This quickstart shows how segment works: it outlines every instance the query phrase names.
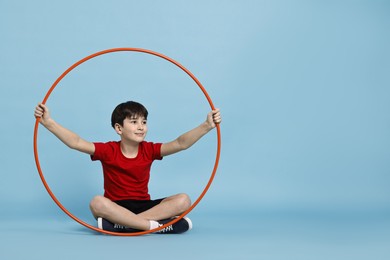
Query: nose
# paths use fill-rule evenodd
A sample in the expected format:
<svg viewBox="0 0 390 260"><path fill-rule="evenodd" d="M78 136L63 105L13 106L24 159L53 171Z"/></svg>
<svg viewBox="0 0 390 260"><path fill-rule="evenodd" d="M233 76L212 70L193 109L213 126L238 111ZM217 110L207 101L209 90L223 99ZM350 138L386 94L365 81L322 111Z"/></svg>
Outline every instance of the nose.
<svg viewBox="0 0 390 260"><path fill-rule="evenodd" d="M143 130L144 129L144 125L141 123L139 123L138 126L138 130Z"/></svg>

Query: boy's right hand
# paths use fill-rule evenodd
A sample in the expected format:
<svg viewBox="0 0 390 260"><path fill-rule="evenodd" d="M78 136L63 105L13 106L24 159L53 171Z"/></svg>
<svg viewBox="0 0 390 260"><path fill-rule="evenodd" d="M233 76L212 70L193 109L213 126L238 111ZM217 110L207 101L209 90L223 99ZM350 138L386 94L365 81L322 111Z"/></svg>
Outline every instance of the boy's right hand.
<svg viewBox="0 0 390 260"><path fill-rule="evenodd" d="M49 110L47 106L41 103L39 103L36 107L34 112L34 116L37 118L40 118L40 123L42 123L44 125L48 122L50 118L50 114Z"/></svg>

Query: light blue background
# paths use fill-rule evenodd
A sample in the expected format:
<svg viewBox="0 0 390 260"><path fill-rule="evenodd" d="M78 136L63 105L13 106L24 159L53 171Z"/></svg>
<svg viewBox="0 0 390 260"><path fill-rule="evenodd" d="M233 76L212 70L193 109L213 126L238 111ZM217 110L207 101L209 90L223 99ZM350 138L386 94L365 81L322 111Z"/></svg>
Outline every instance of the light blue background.
<svg viewBox="0 0 390 260"><path fill-rule="evenodd" d="M390 159L390 1L139 1L22 1L0 0L0 93L1 129L0 240L1 259L37 259L131 257L189 259L387 259L390 255ZM182 236L147 236L135 238L119 238L96 235L69 219L52 201L42 185L35 167L32 147L34 119L33 110L57 77L76 61L94 52L113 47L139 47L163 53L183 64L200 80L223 113L221 162L215 180L206 196L190 215L194 222L194 230ZM59 84L47 102L56 120L91 141L104 141L118 138L109 126L111 110L120 102L132 99L144 103L150 111L148 141L168 141L203 121L209 109L207 102L193 81L175 66L163 60L143 54L117 53L96 58L80 66ZM39 131L39 152L45 177L58 198L74 214L93 225L87 204L92 197L103 192L99 163L91 162L88 157L68 149L41 127ZM184 191L196 199L207 181L214 161L216 142L214 131L189 150L154 164L151 188L153 198Z"/></svg>

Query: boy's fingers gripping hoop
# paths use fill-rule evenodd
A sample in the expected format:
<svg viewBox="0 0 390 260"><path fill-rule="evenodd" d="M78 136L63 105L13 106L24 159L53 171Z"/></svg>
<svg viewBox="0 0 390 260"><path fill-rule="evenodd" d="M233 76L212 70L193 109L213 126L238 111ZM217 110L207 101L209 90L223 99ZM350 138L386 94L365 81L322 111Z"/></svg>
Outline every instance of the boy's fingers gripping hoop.
<svg viewBox="0 0 390 260"><path fill-rule="evenodd" d="M37 169L43 184L54 202L71 218L82 225L95 231L107 234L121 236L134 236L146 234L158 231L175 223L181 219L196 207L207 192L215 176L218 166L220 156L221 144L221 136L219 123L216 125L217 141L217 148L214 166L209 180L201 194L188 210L183 213L177 218L155 229L133 233L120 233L103 230L89 224L76 217L63 206L53 193L46 181L41 168L38 155L38 145L37 143L39 122L40 118L36 118L34 129L33 141L34 155ZM197 78L186 68L176 61L162 54L150 50L137 48L113 48L94 53L82 59L75 63L59 76L48 91L43 99L42 104L45 104L52 92L60 81L70 72L79 65L95 57L109 53L126 51L127 52L137 52L144 53L156 56L166 60L172 63L181 69L193 79L205 96L212 110L216 110L211 99L206 90Z"/></svg>

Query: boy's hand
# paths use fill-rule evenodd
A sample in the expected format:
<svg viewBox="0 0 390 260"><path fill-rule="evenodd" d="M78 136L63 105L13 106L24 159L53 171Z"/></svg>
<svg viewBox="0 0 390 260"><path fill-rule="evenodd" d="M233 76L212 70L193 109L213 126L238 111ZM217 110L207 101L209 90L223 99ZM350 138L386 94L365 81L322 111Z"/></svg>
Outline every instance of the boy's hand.
<svg viewBox="0 0 390 260"><path fill-rule="evenodd" d="M222 120L220 112L221 111L217 108L218 109L212 110L212 111L208 113L207 120L207 122L211 128L215 128L216 126L216 124L220 124Z"/></svg>
<svg viewBox="0 0 390 260"><path fill-rule="evenodd" d="M34 115L36 118L40 118L40 123L42 123L44 125L51 119L49 110L47 106L41 103L37 105L35 109Z"/></svg>

